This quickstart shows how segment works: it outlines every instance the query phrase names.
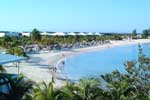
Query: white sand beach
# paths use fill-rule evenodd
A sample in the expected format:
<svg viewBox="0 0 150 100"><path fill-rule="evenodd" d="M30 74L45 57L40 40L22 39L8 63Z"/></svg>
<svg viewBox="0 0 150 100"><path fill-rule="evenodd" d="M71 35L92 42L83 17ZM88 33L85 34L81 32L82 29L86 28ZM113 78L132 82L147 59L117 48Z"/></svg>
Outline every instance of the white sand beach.
<svg viewBox="0 0 150 100"><path fill-rule="evenodd" d="M96 46L85 48L75 49L72 51L68 51L50 52L42 52L38 54L29 54L30 58L28 61L25 61L20 64L20 73L21 73L28 78L38 83L39 82L44 81L48 82L50 81L52 76L56 77L55 82L56 87L59 87L65 84L65 81L61 80L61 76L58 72L54 72L53 69L49 69L52 68L54 68L56 66L57 62L65 58L76 54L88 52L94 51L101 50L117 46L124 45L134 44L143 43L150 43L150 39L137 39L139 40L134 40L128 41L130 40L115 41L111 41L111 43L109 44L107 44ZM4 65L8 73L17 74L17 68L11 64L6 64L8 65Z"/></svg>

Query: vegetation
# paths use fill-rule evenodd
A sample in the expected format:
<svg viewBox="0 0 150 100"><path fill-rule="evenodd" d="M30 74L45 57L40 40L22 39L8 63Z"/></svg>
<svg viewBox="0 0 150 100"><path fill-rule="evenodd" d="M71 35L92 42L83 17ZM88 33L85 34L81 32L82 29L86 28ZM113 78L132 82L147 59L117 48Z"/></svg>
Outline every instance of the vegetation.
<svg viewBox="0 0 150 100"><path fill-rule="evenodd" d="M8 48L7 53L14 55L27 57L27 56L23 49L18 47L13 47L9 49Z"/></svg>
<svg viewBox="0 0 150 100"><path fill-rule="evenodd" d="M137 33L135 28L132 32L132 36L137 36Z"/></svg>
<svg viewBox="0 0 150 100"><path fill-rule="evenodd" d="M43 36L41 35L39 30L35 28L35 29L32 30L31 35L30 37L23 36L15 37L11 37L7 35L1 38L0 39L0 47L7 49L8 53L14 54L18 54L13 51L18 51L23 53L21 54L18 55L25 56L24 51L25 46L33 45L46 46L62 45L64 44L66 45L78 43L82 43L95 41L99 41L114 40L122 40L123 38L127 38L126 39L131 36L135 39L140 38L137 36L137 32L136 29L133 30L131 34L127 34L111 33L105 33L105 34L101 36L91 35L84 36L80 35L72 36ZM145 29L142 34L142 38L148 38L149 34L150 36L150 31L149 29ZM15 50L16 49L18 50Z"/></svg>
<svg viewBox="0 0 150 100"><path fill-rule="evenodd" d="M33 93L31 94L27 94L24 99L27 100L57 100L58 97L57 94L54 89L54 78L52 78L51 82L47 85L44 81L40 84L35 85L35 87L33 89Z"/></svg>
<svg viewBox="0 0 150 100"><path fill-rule="evenodd" d="M150 75L149 70L150 72L149 64L150 66L150 58L143 55L141 47L139 45L139 58L137 63L132 61L127 61L125 64L125 68L126 72L125 74L121 74L119 71L115 71L110 74L103 75L102 78L108 83L107 86L109 90L109 92L108 93L111 99L112 100L150 100L150 93L149 95L150 89L150 81L149 79Z"/></svg>
<svg viewBox="0 0 150 100"><path fill-rule="evenodd" d="M33 84L35 84L35 83L27 79L25 79L25 78L22 74L18 75L6 74L6 71L3 66L0 65L0 100L22 100L24 96L28 93L29 93L32 88Z"/></svg>
<svg viewBox="0 0 150 100"><path fill-rule="evenodd" d="M31 40L33 40L33 43L41 41L41 35L39 30L35 29L33 29L33 31L31 33Z"/></svg>
<svg viewBox="0 0 150 100"><path fill-rule="evenodd" d="M138 37L137 38L137 33L136 29L134 29L131 34L131 35L133 39L137 39Z"/></svg>
<svg viewBox="0 0 150 100"><path fill-rule="evenodd" d="M32 89L32 85L34 84L32 81L28 80L24 80L24 76L20 75L15 77L12 75L4 73L0 73L0 100L21 100L25 94L26 94ZM3 90L2 88L3 86Z"/></svg>
<svg viewBox="0 0 150 100"><path fill-rule="evenodd" d="M91 78L87 79L80 79L78 83L77 84L73 83L69 83L65 86L60 89L59 98L59 100L100 100L104 99L107 100L107 97L104 97L105 93L104 92L100 87L101 85L99 79Z"/></svg>
<svg viewBox="0 0 150 100"><path fill-rule="evenodd" d="M11 37L7 35L1 38L0 39L0 47L7 49L11 49L12 47L12 49L26 46L27 45L31 45L35 44L45 46L49 46L58 44L62 45L60 44L70 44L86 42L97 41L114 40L123 40L121 39L126 38L130 36L131 36L136 39L137 38L137 34L136 29L133 30L131 34L125 34L105 33L104 35L100 36L90 35L89 37L88 35L86 36L79 35L73 36L43 36L41 35L39 30L35 28L35 29L32 30L31 35L30 37L21 36L17 37L11 36L13 37ZM149 34L150 36L150 31L149 29L145 29L142 34L142 38L148 38ZM10 51L14 51L12 50L7 50ZM13 54L15 53L10 52ZM24 55L23 53L22 55Z"/></svg>
<svg viewBox="0 0 150 100"><path fill-rule="evenodd" d="M5 36L0 38L0 46L2 49L6 49L7 53L13 54L19 56L25 56L26 58L26 53L25 53L27 49L24 49L29 47L35 45L37 45L43 47L47 47L48 45L48 47L52 46L50 47L66 44L64 45L69 45L77 43L83 43L97 41L103 41L101 42L108 40L122 40L122 36L124 35L118 34L111 34L100 36L84 36L80 35L72 36L41 36L40 31L36 29L33 29L31 33L31 36L29 37L21 36L17 36L19 37L5 35Z"/></svg>
<svg viewBox="0 0 150 100"><path fill-rule="evenodd" d="M6 72L6 71L2 65L0 65L0 73Z"/></svg>
<svg viewBox="0 0 150 100"><path fill-rule="evenodd" d="M68 44L80 42L84 42L97 41L112 40L121 40L123 35L116 34L112 35L96 36L77 36L79 35L75 36L43 36L39 35L39 31L35 29L35 30L32 31L31 36L32 37L13 37L7 36L7 35L1 38L0 39L0 46L6 48L16 47L20 46L31 45L35 43L41 45L47 45L62 44Z"/></svg>
<svg viewBox="0 0 150 100"><path fill-rule="evenodd" d="M144 38L148 38L148 37L150 34L150 30L148 29L144 30L143 31L142 37Z"/></svg>

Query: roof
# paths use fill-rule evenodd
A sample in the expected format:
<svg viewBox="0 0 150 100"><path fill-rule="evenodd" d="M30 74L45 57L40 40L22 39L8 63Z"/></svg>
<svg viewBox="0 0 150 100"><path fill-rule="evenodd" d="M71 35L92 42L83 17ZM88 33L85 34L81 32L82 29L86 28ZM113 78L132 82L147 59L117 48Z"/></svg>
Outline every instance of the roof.
<svg viewBox="0 0 150 100"><path fill-rule="evenodd" d="M85 33L81 32L80 32L76 35L87 35Z"/></svg>
<svg viewBox="0 0 150 100"><path fill-rule="evenodd" d="M0 65L13 62L17 62L22 60L26 60L27 58L26 57L22 57L9 54L0 54Z"/></svg>
<svg viewBox="0 0 150 100"><path fill-rule="evenodd" d="M93 33L91 32L89 32L85 35L93 35Z"/></svg>
<svg viewBox="0 0 150 100"><path fill-rule="evenodd" d="M52 35L57 35L64 36L66 34L62 32L57 32Z"/></svg>
<svg viewBox="0 0 150 100"><path fill-rule="evenodd" d="M73 32L69 32L71 33L68 33L68 35L77 35Z"/></svg>

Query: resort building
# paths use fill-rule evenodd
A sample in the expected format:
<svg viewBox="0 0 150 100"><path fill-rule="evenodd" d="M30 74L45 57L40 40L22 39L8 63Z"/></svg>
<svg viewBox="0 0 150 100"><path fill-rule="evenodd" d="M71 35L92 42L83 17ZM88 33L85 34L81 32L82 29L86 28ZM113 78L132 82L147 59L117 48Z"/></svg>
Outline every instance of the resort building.
<svg viewBox="0 0 150 100"><path fill-rule="evenodd" d="M42 32L39 34L44 35L48 35L50 34L46 32Z"/></svg>
<svg viewBox="0 0 150 100"><path fill-rule="evenodd" d="M89 35L98 35L99 36L104 35L98 32L42 32L39 34L43 35L56 36L64 36L69 35L73 36L80 35L84 36ZM20 35L19 32L14 32L4 31L0 31L0 37L4 37L5 35L14 36L19 36ZM29 32L23 31L25 32L21 32L22 37L23 36L27 36L28 38L31 34L31 32Z"/></svg>
<svg viewBox="0 0 150 100"><path fill-rule="evenodd" d="M57 32L52 34L55 36L63 36L67 35L63 32Z"/></svg>
<svg viewBox="0 0 150 100"><path fill-rule="evenodd" d="M56 32L47 32L49 36L54 36L54 33Z"/></svg>
<svg viewBox="0 0 150 100"><path fill-rule="evenodd" d="M78 35L87 35L85 33L81 32L79 32Z"/></svg>
<svg viewBox="0 0 150 100"><path fill-rule="evenodd" d="M101 36L104 35L98 32L94 32L93 35Z"/></svg>
<svg viewBox="0 0 150 100"><path fill-rule="evenodd" d="M85 33L81 32L75 32L76 35L87 35Z"/></svg>
<svg viewBox="0 0 150 100"><path fill-rule="evenodd" d="M0 37L4 37L5 36L5 32L0 32Z"/></svg>
<svg viewBox="0 0 150 100"><path fill-rule="evenodd" d="M30 36L30 32L22 32L22 34L21 32L22 36L25 36L29 37Z"/></svg>
<svg viewBox="0 0 150 100"><path fill-rule="evenodd" d="M93 33L91 32L89 32L85 35L93 35Z"/></svg>
<svg viewBox="0 0 150 100"><path fill-rule="evenodd" d="M140 34L139 33L136 37L140 39L141 37L142 39L142 35Z"/></svg>
<svg viewBox="0 0 150 100"><path fill-rule="evenodd" d="M70 35L74 36L77 35L73 32L70 32L66 35Z"/></svg>
<svg viewBox="0 0 150 100"><path fill-rule="evenodd" d="M98 32L94 32L93 35L99 35L99 33Z"/></svg>

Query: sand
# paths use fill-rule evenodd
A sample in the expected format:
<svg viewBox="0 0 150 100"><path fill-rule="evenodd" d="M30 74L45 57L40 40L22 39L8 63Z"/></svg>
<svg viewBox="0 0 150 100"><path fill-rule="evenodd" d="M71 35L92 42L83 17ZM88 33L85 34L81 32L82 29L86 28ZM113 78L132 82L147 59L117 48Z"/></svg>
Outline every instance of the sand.
<svg viewBox="0 0 150 100"><path fill-rule="evenodd" d="M48 83L50 82L52 76L56 77L55 78L55 83L56 87L60 87L65 84L65 81L61 79L61 76L59 72L55 72L54 73L53 68L57 66L58 62L62 61L63 59L68 57L71 56L78 54L87 52L91 52L95 51L102 50L113 47L124 45L134 44L145 43L150 43L150 39L139 39L137 40L129 40L115 41L111 41L111 43L109 44L100 45L91 47L76 49L75 49L71 51L67 51L51 52L41 52L38 54L29 54L30 58L28 61L24 61L20 63L20 68L19 72L21 73L28 78L38 83L44 81ZM6 64L8 65L4 65L6 69L7 73L17 74L18 72L16 67L12 64Z"/></svg>

